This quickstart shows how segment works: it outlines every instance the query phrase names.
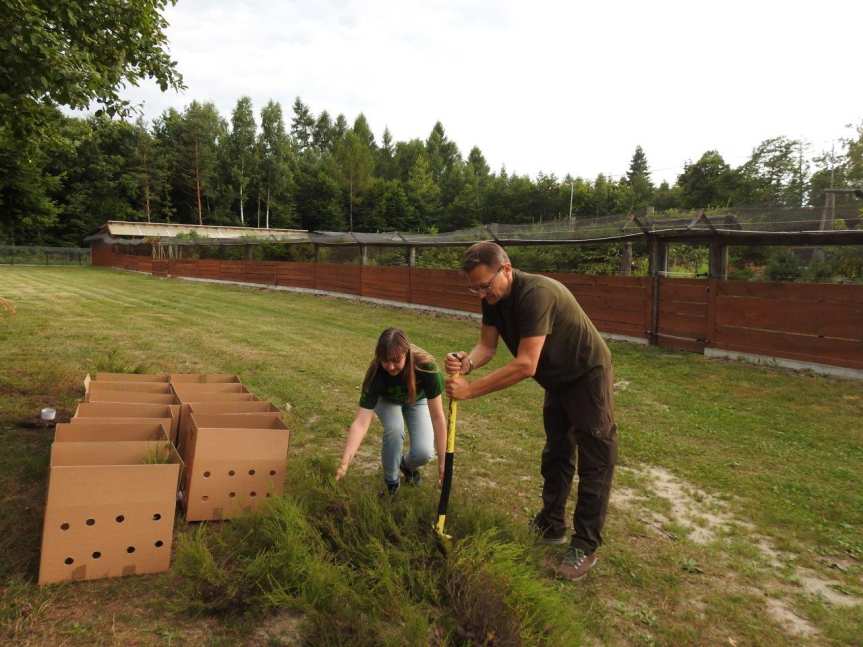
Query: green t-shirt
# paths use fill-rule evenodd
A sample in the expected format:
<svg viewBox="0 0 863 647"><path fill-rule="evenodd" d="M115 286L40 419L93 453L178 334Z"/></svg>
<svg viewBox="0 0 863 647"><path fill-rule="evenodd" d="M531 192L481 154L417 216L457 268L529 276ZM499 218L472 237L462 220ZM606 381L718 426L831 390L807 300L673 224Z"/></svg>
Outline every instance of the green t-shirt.
<svg viewBox="0 0 863 647"><path fill-rule="evenodd" d="M495 327L514 357L521 338L547 335L534 378L545 389L552 389L576 380L593 368L600 366L611 368L611 354L604 341L569 289L559 282L548 277L513 270L512 292L493 306L482 300L482 324Z"/></svg>
<svg viewBox="0 0 863 647"><path fill-rule="evenodd" d="M359 402L359 406L366 409L374 409L380 398L399 404L404 404L408 402L408 392L407 383L403 372L393 377L384 368L379 367L367 390L362 393ZM431 399L441 395L444 387L443 376L433 363L421 366L416 366L414 370L416 389L416 400Z"/></svg>

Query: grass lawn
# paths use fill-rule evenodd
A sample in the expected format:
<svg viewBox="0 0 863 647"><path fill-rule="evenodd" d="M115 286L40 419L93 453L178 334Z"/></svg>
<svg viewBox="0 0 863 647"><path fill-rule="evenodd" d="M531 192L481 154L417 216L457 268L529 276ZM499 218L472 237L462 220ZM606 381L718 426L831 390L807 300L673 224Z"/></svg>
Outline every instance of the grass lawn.
<svg viewBox="0 0 863 647"><path fill-rule="evenodd" d="M585 644L640 645L733 645L863 645L863 384L613 342L620 435L620 461L599 564L585 581L558 583L539 570L536 575ZM20 645L167 644L302 644L304 611L287 603L264 615L193 613L181 598L177 573L45 587L35 586L51 433L34 424L40 407L54 406L63 420L72 413L87 371L236 372L252 391L285 410L292 437L287 498L304 496L309 470L334 471L356 405L359 384L380 330L392 325L405 329L411 340L441 358L446 351L470 349L478 333L478 322L339 299L174 280L94 268L27 268L0 266L0 297L13 301L17 314L0 313L0 431L5 449L0 455L0 640ZM448 522L461 540L490 523L504 526L516 538L539 506L542 390L529 382L460 406L454 490ZM344 483L326 486L346 506L378 506L380 427L376 422ZM408 524L408 507L433 514L436 493L428 480L416 491L405 494L391 513ZM176 533L189 537L200 531L179 519ZM454 644L480 640L451 633L443 638ZM503 346L492 367L510 357Z"/></svg>

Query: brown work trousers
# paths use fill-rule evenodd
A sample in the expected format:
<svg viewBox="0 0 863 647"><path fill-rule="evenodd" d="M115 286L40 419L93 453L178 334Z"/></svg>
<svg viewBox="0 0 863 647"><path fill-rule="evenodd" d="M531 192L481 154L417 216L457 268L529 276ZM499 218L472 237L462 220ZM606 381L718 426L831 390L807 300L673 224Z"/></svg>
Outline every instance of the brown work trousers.
<svg viewBox="0 0 863 647"><path fill-rule="evenodd" d="M573 524L572 544L590 554L602 544L602 532L607 512L614 469L617 458L617 431L613 411L613 372L611 367L596 367L574 382L555 390L547 390L543 410L546 443L542 453L541 470L544 480L543 493L543 509L535 521L556 536L565 531L565 508L576 470L579 478Z"/></svg>

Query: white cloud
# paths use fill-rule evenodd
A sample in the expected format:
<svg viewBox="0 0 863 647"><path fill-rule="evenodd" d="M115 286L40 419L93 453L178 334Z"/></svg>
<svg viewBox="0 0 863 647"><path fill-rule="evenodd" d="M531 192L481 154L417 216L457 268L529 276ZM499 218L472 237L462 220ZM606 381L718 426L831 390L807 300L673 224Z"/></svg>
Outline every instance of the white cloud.
<svg viewBox="0 0 863 647"><path fill-rule="evenodd" d="M540 171L594 177L599 172L622 175L637 144L643 145L657 180L674 179L687 159L696 159L707 149L718 149L732 165L741 163L762 139L782 134L810 140L816 153L844 132L845 124L863 120L863 94L855 32L863 17L863 2L824 0L816 6L764 0L705 2L494 2L482 0L446 2L332 0L312 2L182 0L168 11L170 47L189 88L184 94L160 94L153 85L128 90L131 99L145 102L145 114L152 119L170 105L180 109L192 100L212 100L227 118L239 96L250 95L258 109L269 99L281 101L287 120L296 95L316 112L344 113L350 122L362 111L379 137L387 125L396 139L425 138L438 119L464 154L478 144L495 170L504 163L509 170L534 175Z"/></svg>

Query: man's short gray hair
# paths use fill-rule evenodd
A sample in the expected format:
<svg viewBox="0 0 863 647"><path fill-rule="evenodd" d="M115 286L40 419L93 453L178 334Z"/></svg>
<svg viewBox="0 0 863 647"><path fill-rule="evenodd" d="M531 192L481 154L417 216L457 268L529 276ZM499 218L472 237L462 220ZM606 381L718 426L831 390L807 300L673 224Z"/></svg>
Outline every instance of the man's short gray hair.
<svg viewBox="0 0 863 647"><path fill-rule="evenodd" d="M495 269L511 261L503 248L493 241L481 241L473 245L467 249L463 256L462 263L462 271L469 272L479 265L485 265L490 268Z"/></svg>

